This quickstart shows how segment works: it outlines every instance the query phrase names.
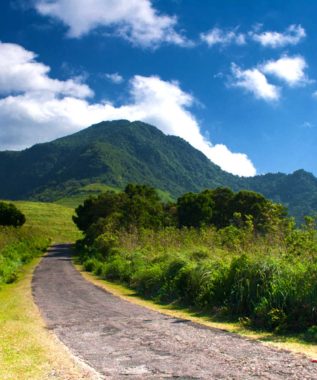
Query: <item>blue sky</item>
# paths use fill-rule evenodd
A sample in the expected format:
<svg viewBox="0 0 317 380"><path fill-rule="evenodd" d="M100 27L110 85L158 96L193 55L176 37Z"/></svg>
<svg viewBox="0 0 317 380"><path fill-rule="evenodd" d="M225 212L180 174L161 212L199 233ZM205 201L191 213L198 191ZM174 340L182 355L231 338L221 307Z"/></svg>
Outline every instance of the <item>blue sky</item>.
<svg viewBox="0 0 317 380"><path fill-rule="evenodd" d="M0 7L0 149L20 149L72 133L99 121L125 118L143 120L156 126L165 133L181 136L228 172L246 176L271 172L291 172L301 167L317 175L316 155L317 137L317 25L314 21L317 10L317 1L201 0L5 0Z"/></svg>

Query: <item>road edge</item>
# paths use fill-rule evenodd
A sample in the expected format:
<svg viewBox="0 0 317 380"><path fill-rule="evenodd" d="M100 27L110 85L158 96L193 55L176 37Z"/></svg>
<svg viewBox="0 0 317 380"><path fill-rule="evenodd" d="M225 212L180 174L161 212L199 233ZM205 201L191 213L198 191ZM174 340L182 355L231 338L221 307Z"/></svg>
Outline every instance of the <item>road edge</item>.
<svg viewBox="0 0 317 380"><path fill-rule="evenodd" d="M185 310L174 310L157 304L150 300L145 300L134 295L132 290L122 285L113 283L109 281L100 278L90 272L85 271L81 265L77 264L72 260L74 266L82 276L84 279L114 296L126 301L146 308L164 315L190 321L196 324L234 334L249 340L255 340L262 344L273 348L290 352L296 355L306 356L310 360L317 360L317 345L312 345L296 342L278 342L270 341L268 337L270 333L260 333L238 327L237 324L215 322L209 321L201 317L194 316L189 312Z"/></svg>

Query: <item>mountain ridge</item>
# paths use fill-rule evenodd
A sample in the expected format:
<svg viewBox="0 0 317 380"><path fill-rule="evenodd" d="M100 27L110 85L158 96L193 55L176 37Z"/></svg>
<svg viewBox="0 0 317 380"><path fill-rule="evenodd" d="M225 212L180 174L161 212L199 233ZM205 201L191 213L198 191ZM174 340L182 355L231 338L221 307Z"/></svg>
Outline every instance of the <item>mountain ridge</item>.
<svg viewBox="0 0 317 380"><path fill-rule="evenodd" d="M317 178L302 169L290 174L270 173L253 177L238 177L224 171L212 162L201 152L179 137L166 135L155 127L139 121L116 120L96 124L73 134L49 142L38 144L19 152L15 151L0 152L0 198L15 199L32 199L54 201L69 195L90 184L98 183L116 188L122 188L129 182L146 183L171 194L174 198L188 191L198 192L206 188L226 186L234 190L247 189L257 191L271 199L285 204L298 219L305 213L317 212Z"/></svg>

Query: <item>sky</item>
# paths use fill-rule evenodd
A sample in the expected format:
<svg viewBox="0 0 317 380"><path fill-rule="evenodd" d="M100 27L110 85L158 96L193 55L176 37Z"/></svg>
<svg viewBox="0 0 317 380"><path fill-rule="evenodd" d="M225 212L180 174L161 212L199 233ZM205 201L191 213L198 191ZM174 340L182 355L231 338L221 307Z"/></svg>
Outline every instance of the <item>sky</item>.
<svg viewBox="0 0 317 380"><path fill-rule="evenodd" d="M242 176L279 172L290 173L298 169L304 169L317 175L316 155L317 137L317 4L315 0L174 0L3 0L0 4L0 150L18 150L73 133L100 121L117 119L140 120L152 124L168 135L176 135L182 137L224 170Z"/></svg>

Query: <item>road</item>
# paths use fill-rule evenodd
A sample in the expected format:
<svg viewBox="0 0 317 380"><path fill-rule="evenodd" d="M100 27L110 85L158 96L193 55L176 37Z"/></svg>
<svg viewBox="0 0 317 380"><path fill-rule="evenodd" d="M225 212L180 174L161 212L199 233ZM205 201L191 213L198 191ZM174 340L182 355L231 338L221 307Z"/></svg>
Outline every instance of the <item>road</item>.
<svg viewBox="0 0 317 380"><path fill-rule="evenodd" d="M85 280L72 264L70 247L66 245L56 245L50 249L35 271L32 284L34 298L48 326L71 351L75 355L97 371L105 379L180 379L184 380L195 379L302 379L317 379L317 365L305 357L269 347L258 342L249 340L220 330L208 328L185 320L173 318L128 302L112 295Z"/></svg>

